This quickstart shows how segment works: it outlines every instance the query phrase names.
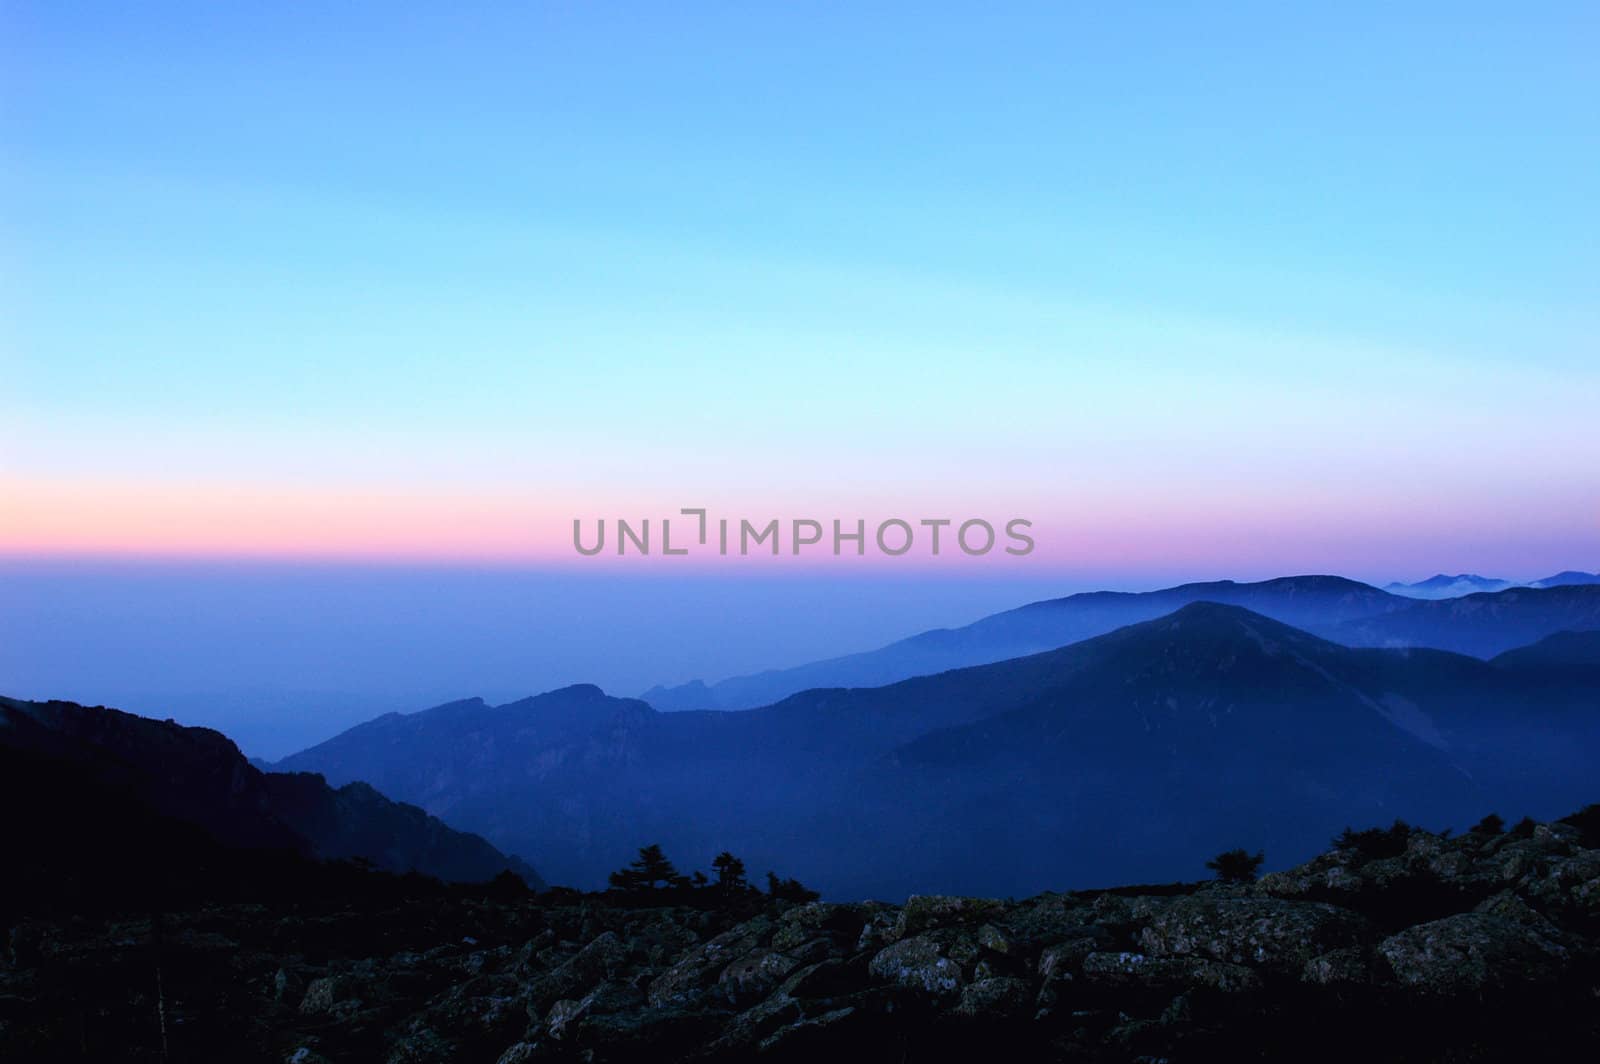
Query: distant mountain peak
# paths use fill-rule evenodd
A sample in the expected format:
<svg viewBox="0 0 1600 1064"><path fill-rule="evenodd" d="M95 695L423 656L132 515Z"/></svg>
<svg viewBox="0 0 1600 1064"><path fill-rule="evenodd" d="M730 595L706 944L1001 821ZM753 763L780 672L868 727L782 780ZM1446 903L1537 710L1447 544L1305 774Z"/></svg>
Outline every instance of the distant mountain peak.
<svg viewBox="0 0 1600 1064"><path fill-rule="evenodd" d="M1543 588L1600 584L1600 573L1590 573L1574 570L1567 570L1533 582L1533 586Z"/></svg>
<svg viewBox="0 0 1600 1064"><path fill-rule="evenodd" d="M1495 592L1519 586L1513 582L1498 578L1491 578L1473 573L1461 573L1455 574L1437 573L1427 579L1413 583L1394 582L1386 586L1385 591L1412 598L1429 599L1453 598L1480 592Z"/></svg>
<svg viewBox="0 0 1600 1064"><path fill-rule="evenodd" d="M807 689L880 686L917 676L1037 654L1171 613L1190 602L1207 601L1241 606L1282 623L1324 634L1336 624L1406 608L1410 600L1339 575L1312 573L1248 582L1229 580L1187 584L1146 592L1094 591L1041 600L990 615L961 627L929 629L877 649L783 669L732 677L707 686L698 682L671 688L652 688L643 698L661 711L693 709L743 709L770 704Z"/></svg>

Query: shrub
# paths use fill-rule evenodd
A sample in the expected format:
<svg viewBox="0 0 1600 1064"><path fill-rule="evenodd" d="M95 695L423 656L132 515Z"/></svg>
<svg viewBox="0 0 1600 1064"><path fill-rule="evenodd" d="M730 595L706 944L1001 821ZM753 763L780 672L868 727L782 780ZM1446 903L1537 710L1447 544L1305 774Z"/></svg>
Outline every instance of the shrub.
<svg viewBox="0 0 1600 1064"><path fill-rule="evenodd" d="M1399 856L1404 853L1413 828L1402 820L1397 819L1388 829L1372 828L1358 832L1348 827L1333 840L1333 847L1340 849L1353 850L1366 859L1373 860Z"/></svg>
<svg viewBox="0 0 1600 1064"><path fill-rule="evenodd" d="M1600 848L1600 804L1591 804L1581 810L1562 819L1561 823L1576 827L1581 833L1580 845L1588 849Z"/></svg>
<svg viewBox="0 0 1600 1064"><path fill-rule="evenodd" d="M1497 814L1491 812L1470 829L1471 834L1481 836L1496 836L1502 834L1505 829L1505 821Z"/></svg>
<svg viewBox="0 0 1600 1064"><path fill-rule="evenodd" d="M1218 880L1229 883L1247 883L1254 882L1264 861L1264 852L1258 851L1253 855L1241 847L1218 854L1206 863L1206 867L1214 872Z"/></svg>
<svg viewBox="0 0 1600 1064"><path fill-rule="evenodd" d="M792 878L779 879L774 872L767 872L768 892L773 899L803 903L816 900L821 897L818 892L808 889L796 879Z"/></svg>

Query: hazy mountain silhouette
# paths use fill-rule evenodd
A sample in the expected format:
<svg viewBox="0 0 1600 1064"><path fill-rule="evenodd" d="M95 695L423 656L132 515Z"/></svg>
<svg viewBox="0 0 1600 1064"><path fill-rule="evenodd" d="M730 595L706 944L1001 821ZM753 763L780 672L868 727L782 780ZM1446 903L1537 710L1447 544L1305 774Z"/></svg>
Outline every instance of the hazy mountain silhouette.
<svg viewBox="0 0 1600 1064"><path fill-rule="evenodd" d="M1385 591L1412 598L1436 599L1456 597L1470 593L1500 591L1517 585L1512 581L1465 573L1452 576L1441 573L1422 581L1411 583L1394 582L1384 586Z"/></svg>
<svg viewBox="0 0 1600 1064"><path fill-rule="evenodd" d="M1571 570L1567 570L1533 582L1533 586L1542 588L1566 586L1591 585L1600 584L1600 573L1590 573Z"/></svg>
<svg viewBox="0 0 1600 1064"><path fill-rule="evenodd" d="M362 779L483 834L512 852L535 853L552 881L594 886L645 840L687 856L734 849L756 868L783 865L836 897L950 890L1001 894L1182 875L1223 847L1265 848L1284 861L1311 854L1340 826L1403 817L1441 825L1475 820L1488 807L1510 814L1555 812L1580 800L1591 786L1599 692L1590 678L1499 666L1443 651L1344 648L1236 606L1193 604L1175 613L1042 654L864 689L813 689L751 712L665 712L582 685L495 708L476 700L373 721L279 763L344 780Z"/></svg>
<svg viewBox="0 0 1600 1064"><path fill-rule="evenodd" d="M1349 620L1377 615L1406 607L1411 601L1362 583L1335 576L1310 575L1247 583L1228 581L1193 583L1145 593L1091 592L1037 602L980 619L959 629L933 629L875 650L782 669L727 679L709 686L697 681L674 688L655 687L641 696L655 708L669 711L706 708L739 709L769 704L798 691L814 688L879 686L910 677L1033 654L1106 633L1124 625L1160 617L1188 603L1202 601L1236 605L1298 627L1319 631Z"/></svg>
<svg viewBox="0 0 1600 1064"><path fill-rule="evenodd" d="M959 629L935 629L872 651L729 679L708 686L699 681L673 688L655 687L641 696L655 708L668 711L703 708L741 709L775 702L798 691L814 688L880 686L905 678L1037 653L1163 615L1195 600L1237 605L1329 639L1352 646L1426 646L1487 657L1562 630L1600 627L1600 600L1590 596L1599 584L1584 585L1583 574L1565 573L1548 580L1569 579L1551 592L1521 587L1433 601L1393 594L1358 582L1331 576L1297 576L1252 583L1219 582L1190 584L1148 593L1092 592L1039 602L983 618Z"/></svg>
<svg viewBox="0 0 1600 1064"><path fill-rule="evenodd" d="M1435 601L1415 601L1402 610L1347 621L1321 629L1321 634L1349 645L1434 647L1487 658L1536 641L1560 631L1600 629L1600 584L1574 585L1546 588L1517 588Z"/></svg>
<svg viewBox="0 0 1600 1064"><path fill-rule="evenodd" d="M115 710L60 701L32 702L0 698L0 745L12 770L33 772L46 764L55 779L72 778L116 796L116 805L140 807L147 822L174 821L190 825L221 845L241 850L283 851L319 859L363 859L378 868L398 872L416 871L448 880L483 881L509 869L534 886L542 882L522 859L503 855L481 837L454 830L417 807L390 800L362 782L334 789L319 775L266 773L249 764L231 741L216 731L154 720ZM104 808L92 816L107 817L114 811Z"/></svg>

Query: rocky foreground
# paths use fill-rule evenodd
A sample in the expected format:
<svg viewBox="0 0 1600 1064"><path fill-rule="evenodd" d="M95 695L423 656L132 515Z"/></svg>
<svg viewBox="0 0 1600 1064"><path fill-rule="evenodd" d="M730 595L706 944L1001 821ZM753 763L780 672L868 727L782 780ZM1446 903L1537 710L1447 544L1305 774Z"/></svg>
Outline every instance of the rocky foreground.
<svg viewBox="0 0 1600 1064"><path fill-rule="evenodd" d="M1600 809L1564 821L1450 838L1410 829L1363 833L1309 863L1250 884L1209 884L1043 895L1020 902L920 895L903 905L749 902L744 912L621 904L605 895L397 897L381 903L216 907L152 918L29 920L14 925L0 982L0 1060L450 1061L814 1059L825 1052L862 1060L1015 1059L1112 1060L1290 1059L1499 1060L1574 1053L1600 1060Z"/></svg>

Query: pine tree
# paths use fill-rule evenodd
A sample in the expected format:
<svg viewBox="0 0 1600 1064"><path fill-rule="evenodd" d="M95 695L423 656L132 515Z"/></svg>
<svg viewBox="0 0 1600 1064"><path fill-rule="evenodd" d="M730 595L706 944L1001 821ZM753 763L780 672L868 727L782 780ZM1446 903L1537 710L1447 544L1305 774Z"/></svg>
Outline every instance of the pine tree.
<svg viewBox="0 0 1600 1064"><path fill-rule="evenodd" d="M746 868L744 862L725 850L713 860L712 865L717 874L717 886L725 893L733 894L744 890L748 887Z"/></svg>
<svg viewBox="0 0 1600 1064"><path fill-rule="evenodd" d="M687 885L688 879L680 874L665 856L659 844L651 844L640 849L638 858L626 868L611 873L609 880L612 887L626 890L655 889L659 886Z"/></svg>

